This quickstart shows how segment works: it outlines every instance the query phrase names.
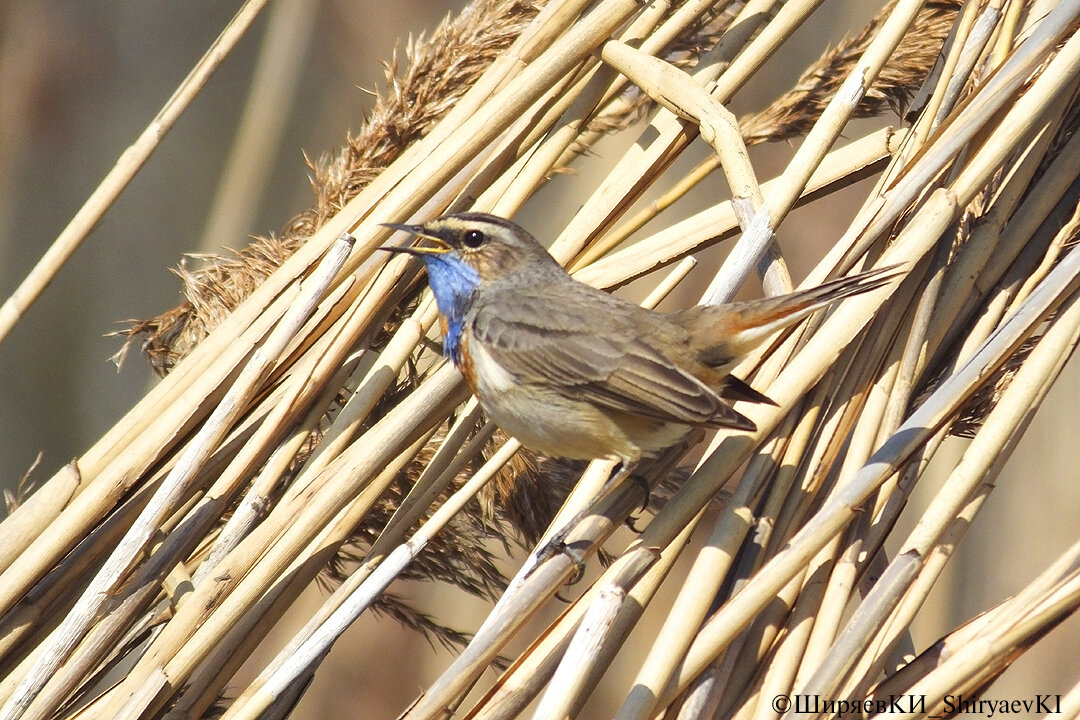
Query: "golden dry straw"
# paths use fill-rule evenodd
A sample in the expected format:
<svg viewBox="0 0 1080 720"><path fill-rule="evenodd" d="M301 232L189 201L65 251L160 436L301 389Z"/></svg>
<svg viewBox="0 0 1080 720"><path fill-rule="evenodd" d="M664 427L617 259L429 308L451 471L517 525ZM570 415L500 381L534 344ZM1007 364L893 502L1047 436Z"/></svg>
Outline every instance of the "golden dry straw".
<svg viewBox="0 0 1080 720"><path fill-rule="evenodd" d="M367 610L383 611L452 648L454 656L403 714L408 718L588 717L599 679L618 685L620 702L602 711L622 719L781 716L773 698L815 695L873 703L894 693L925 696L926 712L942 709L945 696L983 689L1080 606L1075 546L982 617L969 618L927 647L910 634L931 592L1080 337L1077 144L1080 2L895 1L817 60L768 108L739 118L729 109L810 16L831 10L816 0L644 3L633 0L476 0L386 63L387 82L363 128L335 155L312 163L314 204L282 229L234 254L179 269L187 302L128 331L163 377L108 433L16 507L0 526L0 718L286 717L341 634ZM859 210L800 285L872 266L903 268L903 283L855 297L768 343L735 370L777 403L744 409L757 431L697 433L647 468L653 492L648 522L628 541L616 532L640 499L631 487L602 496L566 540L605 560L562 606L558 597L576 569L569 556L520 557L592 499L612 467L536 457L492 426L439 352L435 308L417 263L376 251L390 235L379 223L424 221L447 211L471 209L510 216L543 200L537 194L555 174L600 165L592 151L606 138L628 138L608 168L575 179L577 210L554 230L549 249L583 281L606 289L647 280L651 307L689 281L703 302L723 302L748 285L774 294L789 289L793 210L841 191ZM490 604L485 621L455 629L388 592L401 579L454 585ZM305 588L320 581L335 588L275 657L256 660L255 679L235 686L236 674ZM751 145L798 137L780 173L766 178ZM966 450L938 477L928 467L950 434L971 438ZM690 195L716 169L728 191L694 205ZM925 510L908 503L916 487L936 496ZM856 117L883 117L896 127L852 125ZM737 236L722 261L706 251Z"/></svg>

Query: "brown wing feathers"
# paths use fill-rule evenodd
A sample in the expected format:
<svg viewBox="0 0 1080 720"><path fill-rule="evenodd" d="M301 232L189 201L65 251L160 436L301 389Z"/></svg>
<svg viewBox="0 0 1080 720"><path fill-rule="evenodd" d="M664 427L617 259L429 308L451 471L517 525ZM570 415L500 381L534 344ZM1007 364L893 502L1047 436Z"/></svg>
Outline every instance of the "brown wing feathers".
<svg viewBox="0 0 1080 720"><path fill-rule="evenodd" d="M665 315L653 314L604 293L580 286L567 287L567 292L582 292L581 305L596 313L515 313L511 308L487 308L474 319L473 331L481 341L497 347L500 365L524 384L537 383L610 409L690 425L754 429L753 423L729 406L733 401L775 404L742 380L722 371L724 366L746 353L771 334L840 299L884 286L899 273L894 267L833 280L815 288L780 297L719 306L701 306ZM681 347L685 353L670 358L656 347ZM632 306L636 311L606 312L611 305Z"/></svg>

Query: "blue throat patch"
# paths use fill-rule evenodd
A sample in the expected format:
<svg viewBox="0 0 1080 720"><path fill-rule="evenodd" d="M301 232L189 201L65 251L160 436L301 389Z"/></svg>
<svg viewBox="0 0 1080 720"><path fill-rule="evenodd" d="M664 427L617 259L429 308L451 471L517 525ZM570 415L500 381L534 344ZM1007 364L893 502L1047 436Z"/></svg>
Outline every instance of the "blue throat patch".
<svg viewBox="0 0 1080 720"><path fill-rule="evenodd" d="M422 256L427 269L430 285L440 312L446 318L447 326L443 349L444 355L458 365L460 357L460 343L464 317L468 309L473 294L480 281L479 275L475 269L457 257L447 254L430 254Z"/></svg>

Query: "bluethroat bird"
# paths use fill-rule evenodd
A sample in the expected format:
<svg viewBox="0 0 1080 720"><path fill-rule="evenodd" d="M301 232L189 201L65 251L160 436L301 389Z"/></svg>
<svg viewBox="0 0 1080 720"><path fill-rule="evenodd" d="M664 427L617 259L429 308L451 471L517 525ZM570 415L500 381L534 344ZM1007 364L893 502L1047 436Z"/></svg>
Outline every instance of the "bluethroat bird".
<svg viewBox="0 0 1080 720"><path fill-rule="evenodd" d="M455 363L490 419L526 446L545 455L586 460L605 458L621 462L618 479L627 476L641 458L652 456L677 443L696 426L754 431L755 424L732 407L732 401L775 404L729 371L737 361L773 333L842 298L879 288L898 276L895 267L870 271L783 296L667 312L651 311L573 279L532 235L511 221L479 212L445 215L423 225L385 225L430 240L431 245L381 248L422 257L441 318L445 355Z"/></svg>

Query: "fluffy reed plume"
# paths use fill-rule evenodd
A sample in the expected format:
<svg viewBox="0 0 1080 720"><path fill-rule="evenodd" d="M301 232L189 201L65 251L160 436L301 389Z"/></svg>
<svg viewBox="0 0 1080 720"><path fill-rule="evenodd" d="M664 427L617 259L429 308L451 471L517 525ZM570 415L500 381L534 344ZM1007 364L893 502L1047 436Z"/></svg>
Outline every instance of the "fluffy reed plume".
<svg viewBox="0 0 1080 720"><path fill-rule="evenodd" d="M237 252L236 256L199 256L203 266L193 271L181 265L178 269L187 302L155 318L137 323L128 333L145 336L144 349L156 371L166 373L262 281L411 143L423 136L463 94L495 57L505 50L535 13L539 4L522 0L494 0L468 4L459 16L449 16L426 38L422 35L405 45L406 69L401 73L397 54L385 66L388 91L377 96L375 106L358 136L346 138L346 143L335 155L322 157L310 164L314 201L312 207L290 220L280 234L260 238ZM222 246L236 241L232 238L221 238Z"/></svg>
<svg viewBox="0 0 1080 720"><path fill-rule="evenodd" d="M801 75L795 87L763 111L740 119L740 129L747 144L781 140L805 134L812 126L875 35L895 8L896 1L888 3L864 29L827 52ZM924 5L914 22L858 106L856 117L877 116L889 110L902 114L940 55L941 48L961 4L958 0L932 0Z"/></svg>
<svg viewBox="0 0 1080 720"><path fill-rule="evenodd" d="M381 610L455 648L455 657L403 717L520 717L557 718L616 713L584 706L602 676L619 685L618 718L780 717L777 697L844 698L876 711L890 694L922 699L911 714L948 713L947 696L986 688L1013 660L1080 607L1080 545L1066 552L1020 592L923 649L908 630L1080 336L1076 112L1080 72L1077 4L894 1L860 32L829 51L769 109L736 122L725 106L797 27L803 3L791 1L769 15L758 2L660 6L629 0L549 4L478 0L388 67L388 87L362 131L335 156L312 164L316 202L278 235L181 273L189 302L132 330L164 378L116 427L0 524L0 718L204 716L300 592L330 567L332 593L281 653L217 704L226 719L286 716L336 639L365 609ZM661 489L638 536L609 539L641 501L636 486L608 492L566 538L588 558L606 542L612 564L591 570L566 607L555 599L576 570L570 555L534 556L508 581L497 570L515 544L531 550L568 495L558 526L592 498L612 468L535 458L490 426L439 353L435 312L420 269L408 258L375 252L390 235L381 225L467 208L512 215L558 170L595 161L583 153L602 133L632 132L636 143L582 203L550 250L582 280L604 288L663 274L644 304L655 305L692 270L707 283L706 300L724 300L758 267L770 292L789 286L781 241L787 215L803 198L836 191L874 173L881 177L848 228L805 281L810 286L860 265L897 265L907 274L900 286L852 298L743 361L735 371L778 403L746 409L756 432L697 434L644 471ZM386 591L394 579L446 582L496 603L482 626L452 629ZM713 169L720 169L733 193L661 229L641 229ZM744 145L806 134L779 177L760 183ZM833 150L850 119L904 106L918 93L906 127L877 130ZM935 490L926 467L949 433L972 438ZM673 182L664 172L683 151L699 144L715 151L716 160ZM737 233L740 237L723 268L695 268L684 258ZM628 677L612 678L611 664L628 643L643 643ZM647 212L627 216L646 188L670 188ZM937 496L928 510L907 506L919 483ZM663 585L671 606L651 602ZM1063 703L1080 708L1076 690Z"/></svg>

